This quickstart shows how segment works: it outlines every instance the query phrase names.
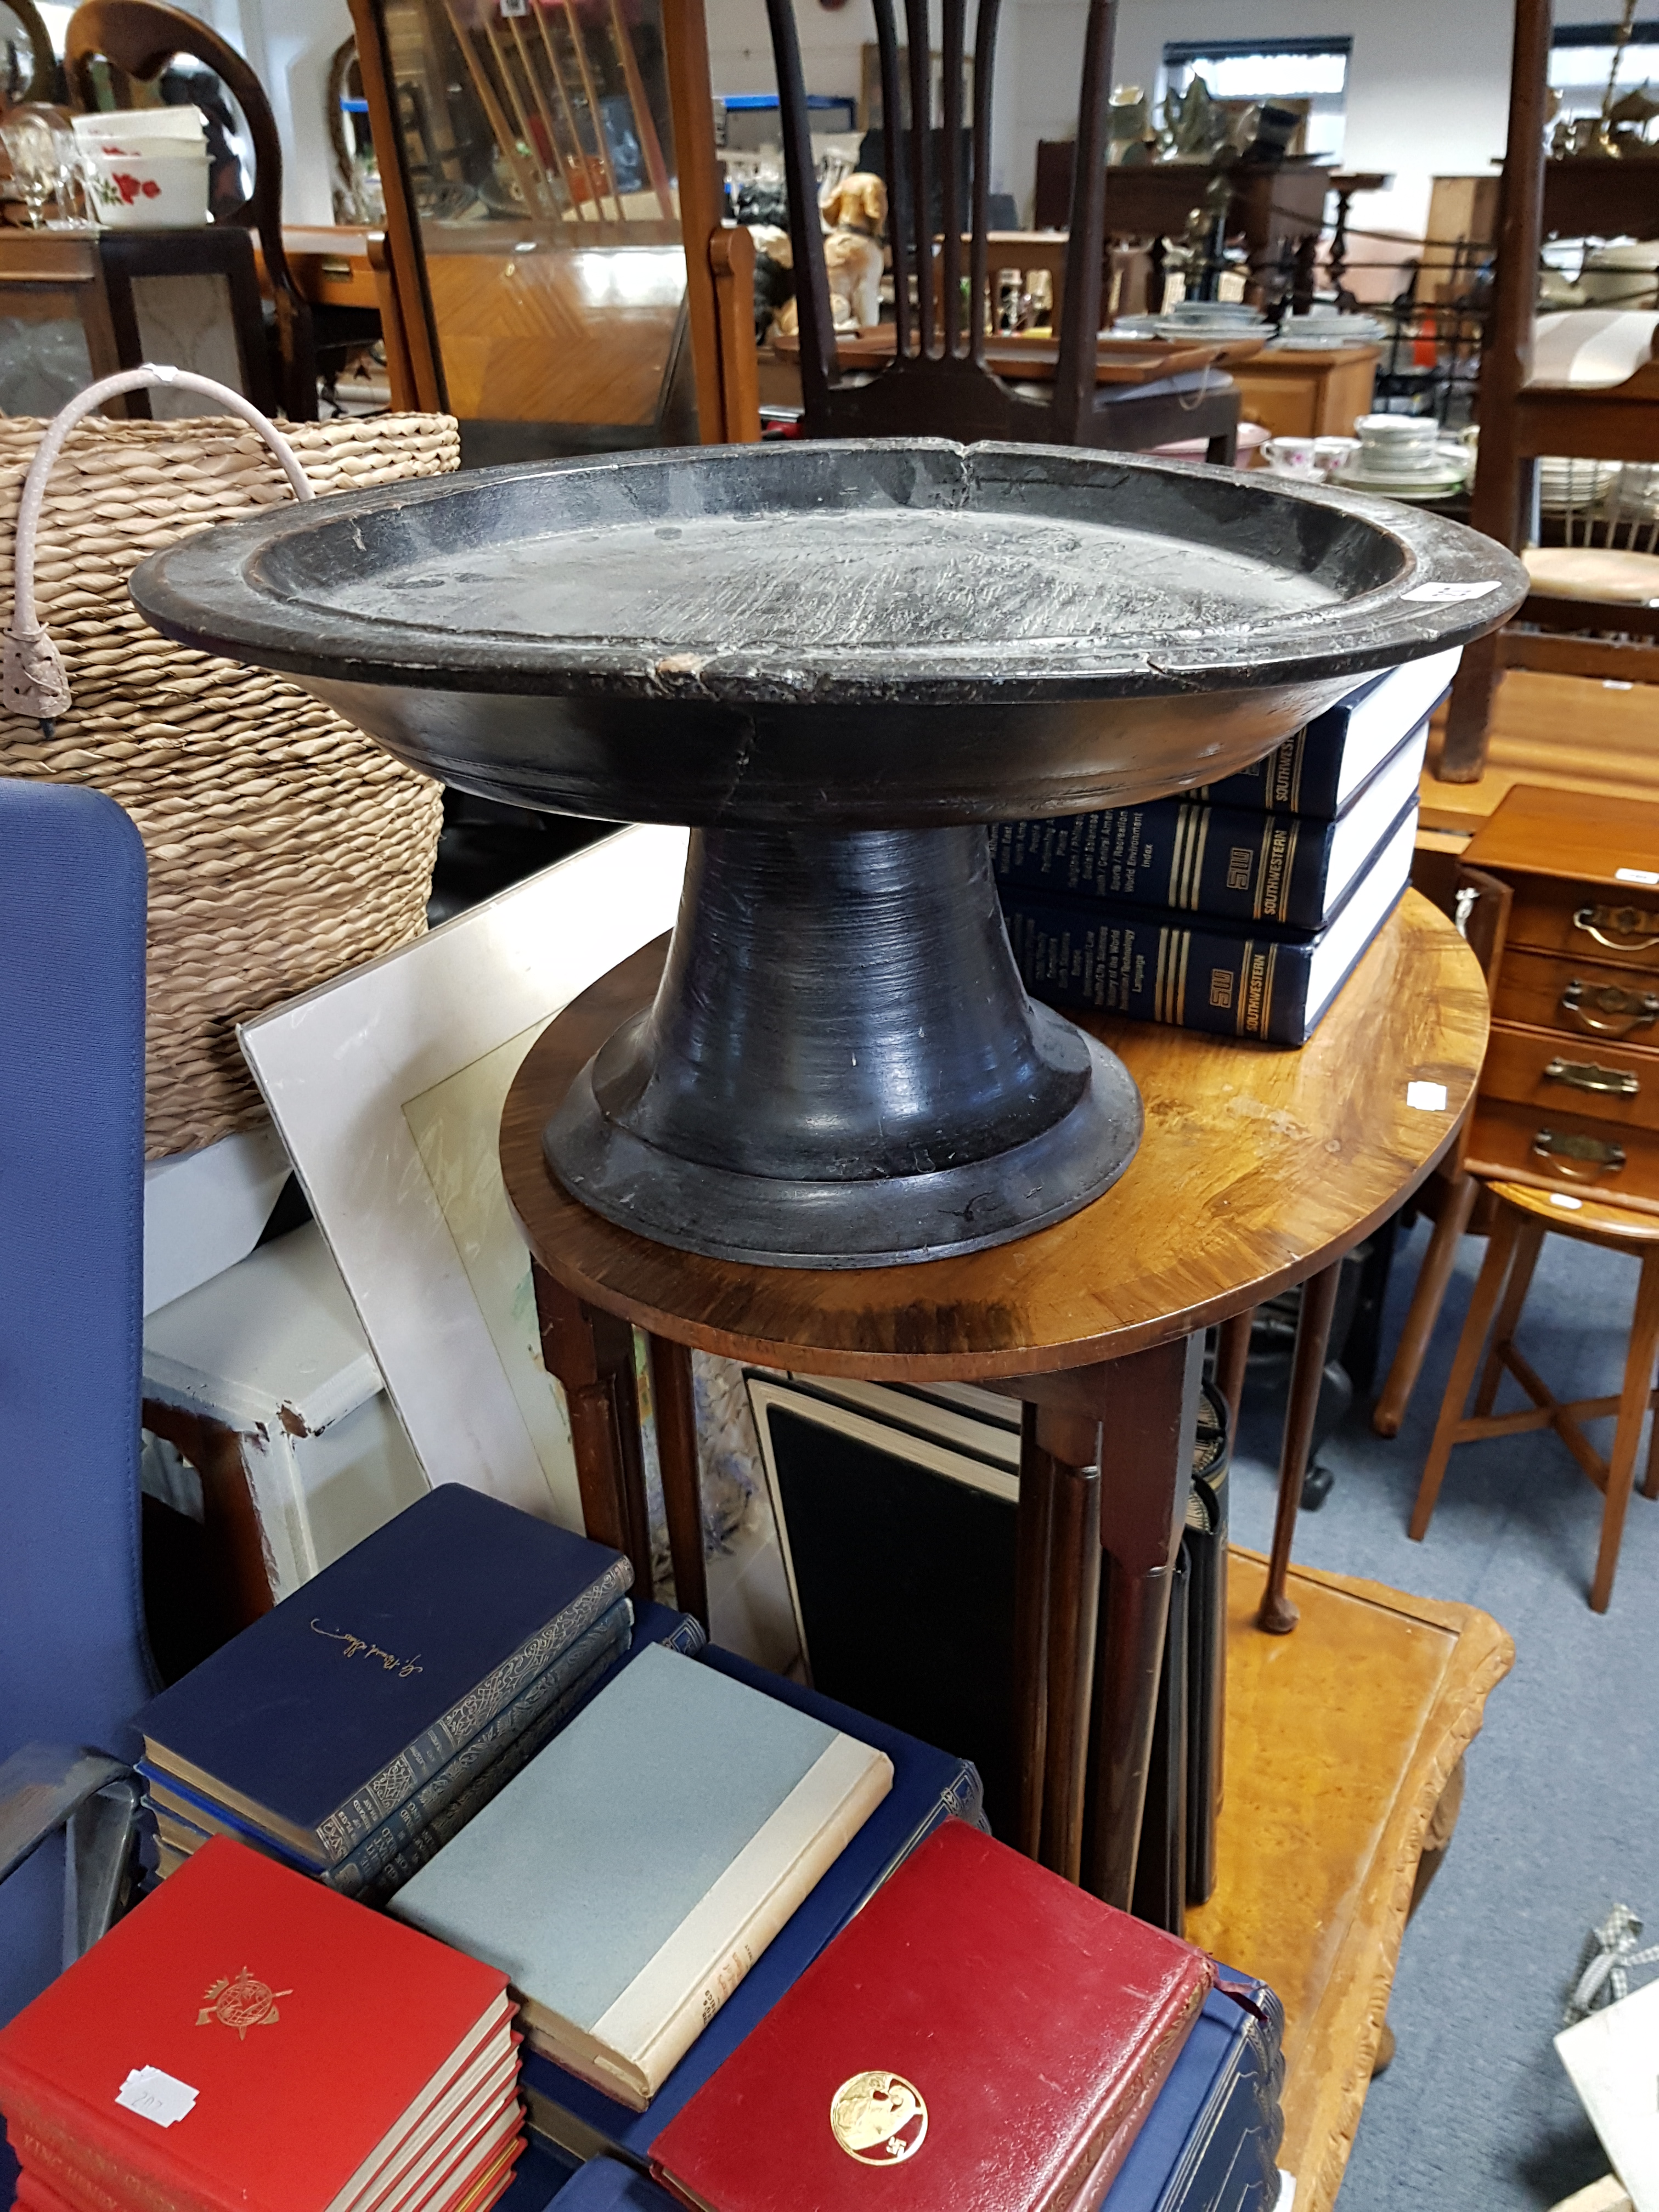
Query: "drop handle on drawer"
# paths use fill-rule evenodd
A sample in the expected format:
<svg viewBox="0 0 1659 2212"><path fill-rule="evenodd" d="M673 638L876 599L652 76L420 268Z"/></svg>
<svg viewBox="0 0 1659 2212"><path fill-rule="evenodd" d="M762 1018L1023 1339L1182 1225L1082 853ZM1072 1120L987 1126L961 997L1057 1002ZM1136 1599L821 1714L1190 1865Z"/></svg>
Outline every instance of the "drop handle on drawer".
<svg viewBox="0 0 1659 2212"><path fill-rule="evenodd" d="M1600 1066L1593 1063L1574 1063L1556 1056L1543 1069L1543 1079L1556 1082L1579 1091L1632 1098L1638 1095L1639 1081L1634 1074Z"/></svg>
<svg viewBox="0 0 1659 2212"><path fill-rule="evenodd" d="M1659 1021L1659 993L1650 992L1639 994L1613 986L1589 986L1576 977L1565 987L1560 1001L1560 1012L1587 1033L1620 1037Z"/></svg>
<svg viewBox="0 0 1659 2212"><path fill-rule="evenodd" d="M1629 906L1587 905L1574 911L1573 926L1588 933L1595 941L1610 949L1620 951L1644 951L1659 945L1659 914Z"/></svg>
<svg viewBox="0 0 1659 2212"><path fill-rule="evenodd" d="M1558 1172L1571 1178L1592 1180L1604 1171L1615 1174L1626 1166L1626 1156L1624 1148L1618 1144L1573 1132L1557 1132L1540 1127L1533 1139L1532 1152L1550 1163Z"/></svg>

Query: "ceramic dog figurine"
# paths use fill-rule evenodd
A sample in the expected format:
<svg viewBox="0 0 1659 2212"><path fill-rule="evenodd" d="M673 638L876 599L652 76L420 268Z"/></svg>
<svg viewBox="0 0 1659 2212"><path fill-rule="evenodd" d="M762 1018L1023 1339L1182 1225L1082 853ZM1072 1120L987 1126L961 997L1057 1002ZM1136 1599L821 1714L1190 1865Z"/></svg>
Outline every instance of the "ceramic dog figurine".
<svg viewBox="0 0 1659 2212"><path fill-rule="evenodd" d="M885 226L889 204L884 181L872 173L856 172L842 179L820 204L820 216L825 227L824 253L834 328L843 331L874 326L880 318L879 288L885 259L879 236ZM797 302L792 299L779 311L774 326L783 335L795 335L799 328Z"/></svg>

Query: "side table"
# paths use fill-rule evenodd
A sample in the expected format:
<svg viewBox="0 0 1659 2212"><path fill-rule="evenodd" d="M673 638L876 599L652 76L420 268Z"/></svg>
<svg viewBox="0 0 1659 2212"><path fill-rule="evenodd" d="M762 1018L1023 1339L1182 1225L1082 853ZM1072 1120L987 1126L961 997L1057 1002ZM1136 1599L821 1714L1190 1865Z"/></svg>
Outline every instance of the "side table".
<svg viewBox="0 0 1659 2212"><path fill-rule="evenodd" d="M617 1023L650 1001L666 945L646 946L564 1010L532 1048L509 1092L501 1127L503 1179L531 1244L545 1362L566 1389L588 1532L646 1562L643 1486L633 1384L631 1327L650 1335L665 1496L679 1601L693 1604L703 1584L688 1347L783 1370L878 1380L979 1382L1020 1399L1024 1406L1018 1535L1020 1846L1115 1905L1130 1902L1174 1557L1184 1515L1204 1329L1333 1267L1417 1187L1450 1144L1474 1088L1486 1042L1488 1004L1478 963L1448 921L1409 891L1308 1045L1298 1053L1107 1018L1086 1023L1128 1064L1146 1103L1146 1133L1136 1160L1109 1194L1071 1219L1012 1245L916 1266L838 1272L765 1268L709 1260L645 1241L588 1212L555 1182L542 1157L541 1129L572 1079ZM1304 1329L1315 1375L1325 1355L1316 1297ZM1281 1593L1299 1470L1274 1550Z"/></svg>

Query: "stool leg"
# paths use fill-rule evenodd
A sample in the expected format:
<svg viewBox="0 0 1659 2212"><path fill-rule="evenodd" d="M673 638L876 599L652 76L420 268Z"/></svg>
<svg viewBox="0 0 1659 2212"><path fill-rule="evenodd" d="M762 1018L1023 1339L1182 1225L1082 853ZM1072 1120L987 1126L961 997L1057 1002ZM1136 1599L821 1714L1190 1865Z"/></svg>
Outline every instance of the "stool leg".
<svg viewBox="0 0 1659 2212"><path fill-rule="evenodd" d="M1613 1449L1610 1454L1599 1554L1590 1595L1591 1608L1599 1613L1607 1610L1642 1430L1652 1388L1656 1354L1659 1354L1659 1255L1650 1255L1643 1260Z"/></svg>
<svg viewBox="0 0 1659 2212"><path fill-rule="evenodd" d="M1411 1398L1443 1303L1461 1242L1478 1195L1479 1186L1474 1176L1465 1176L1456 1187L1445 1194L1410 1302L1401 1337L1382 1393L1371 1416L1374 1431L1385 1437L1397 1434Z"/></svg>
<svg viewBox="0 0 1659 2212"><path fill-rule="evenodd" d="M1249 1349L1255 1308L1224 1322L1219 1328L1215 1372L1215 1388L1224 1401L1236 1437Z"/></svg>
<svg viewBox="0 0 1659 2212"><path fill-rule="evenodd" d="M1650 1499L1659 1498L1659 1413L1656 1413L1652 1426L1644 1481L1642 1486L1644 1497Z"/></svg>
<svg viewBox="0 0 1659 2212"><path fill-rule="evenodd" d="M1492 1413L1504 1368L1501 1354L1510 1344L1518 1324L1547 1230L1545 1222L1528 1216L1520 1228L1509 1277L1492 1328L1489 1352L1473 1408L1474 1418L1484 1418Z"/></svg>
<svg viewBox="0 0 1659 2212"><path fill-rule="evenodd" d="M1486 1340L1517 1244L1522 1218L1512 1208L1499 1205L1457 1350L1409 1524L1410 1538L1420 1541L1425 1534L1438 1498L1455 1431L1461 1420Z"/></svg>
<svg viewBox="0 0 1659 2212"><path fill-rule="evenodd" d="M1267 1579L1258 1615L1258 1626L1269 1634L1288 1634L1300 1616L1285 1592L1291 1551L1309 1454L1342 1264L1340 1260L1304 1284L1297 1324L1281 1455L1277 1508Z"/></svg>

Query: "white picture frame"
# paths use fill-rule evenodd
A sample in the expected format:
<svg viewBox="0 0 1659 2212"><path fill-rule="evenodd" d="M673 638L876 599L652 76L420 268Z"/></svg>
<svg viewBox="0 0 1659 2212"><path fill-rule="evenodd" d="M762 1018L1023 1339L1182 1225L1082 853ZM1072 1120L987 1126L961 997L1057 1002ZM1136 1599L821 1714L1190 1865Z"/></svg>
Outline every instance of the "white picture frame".
<svg viewBox="0 0 1659 2212"><path fill-rule="evenodd" d="M386 1390L429 1482L460 1481L574 1529L582 1528L579 1490L562 1397L541 1365L526 1248L508 1207L496 1152L501 1102L524 1054L548 1020L611 968L674 925L688 845L684 829L640 825L621 830L447 922L417 940L241 1025L241 1046L368 1338Z"/></svg>

